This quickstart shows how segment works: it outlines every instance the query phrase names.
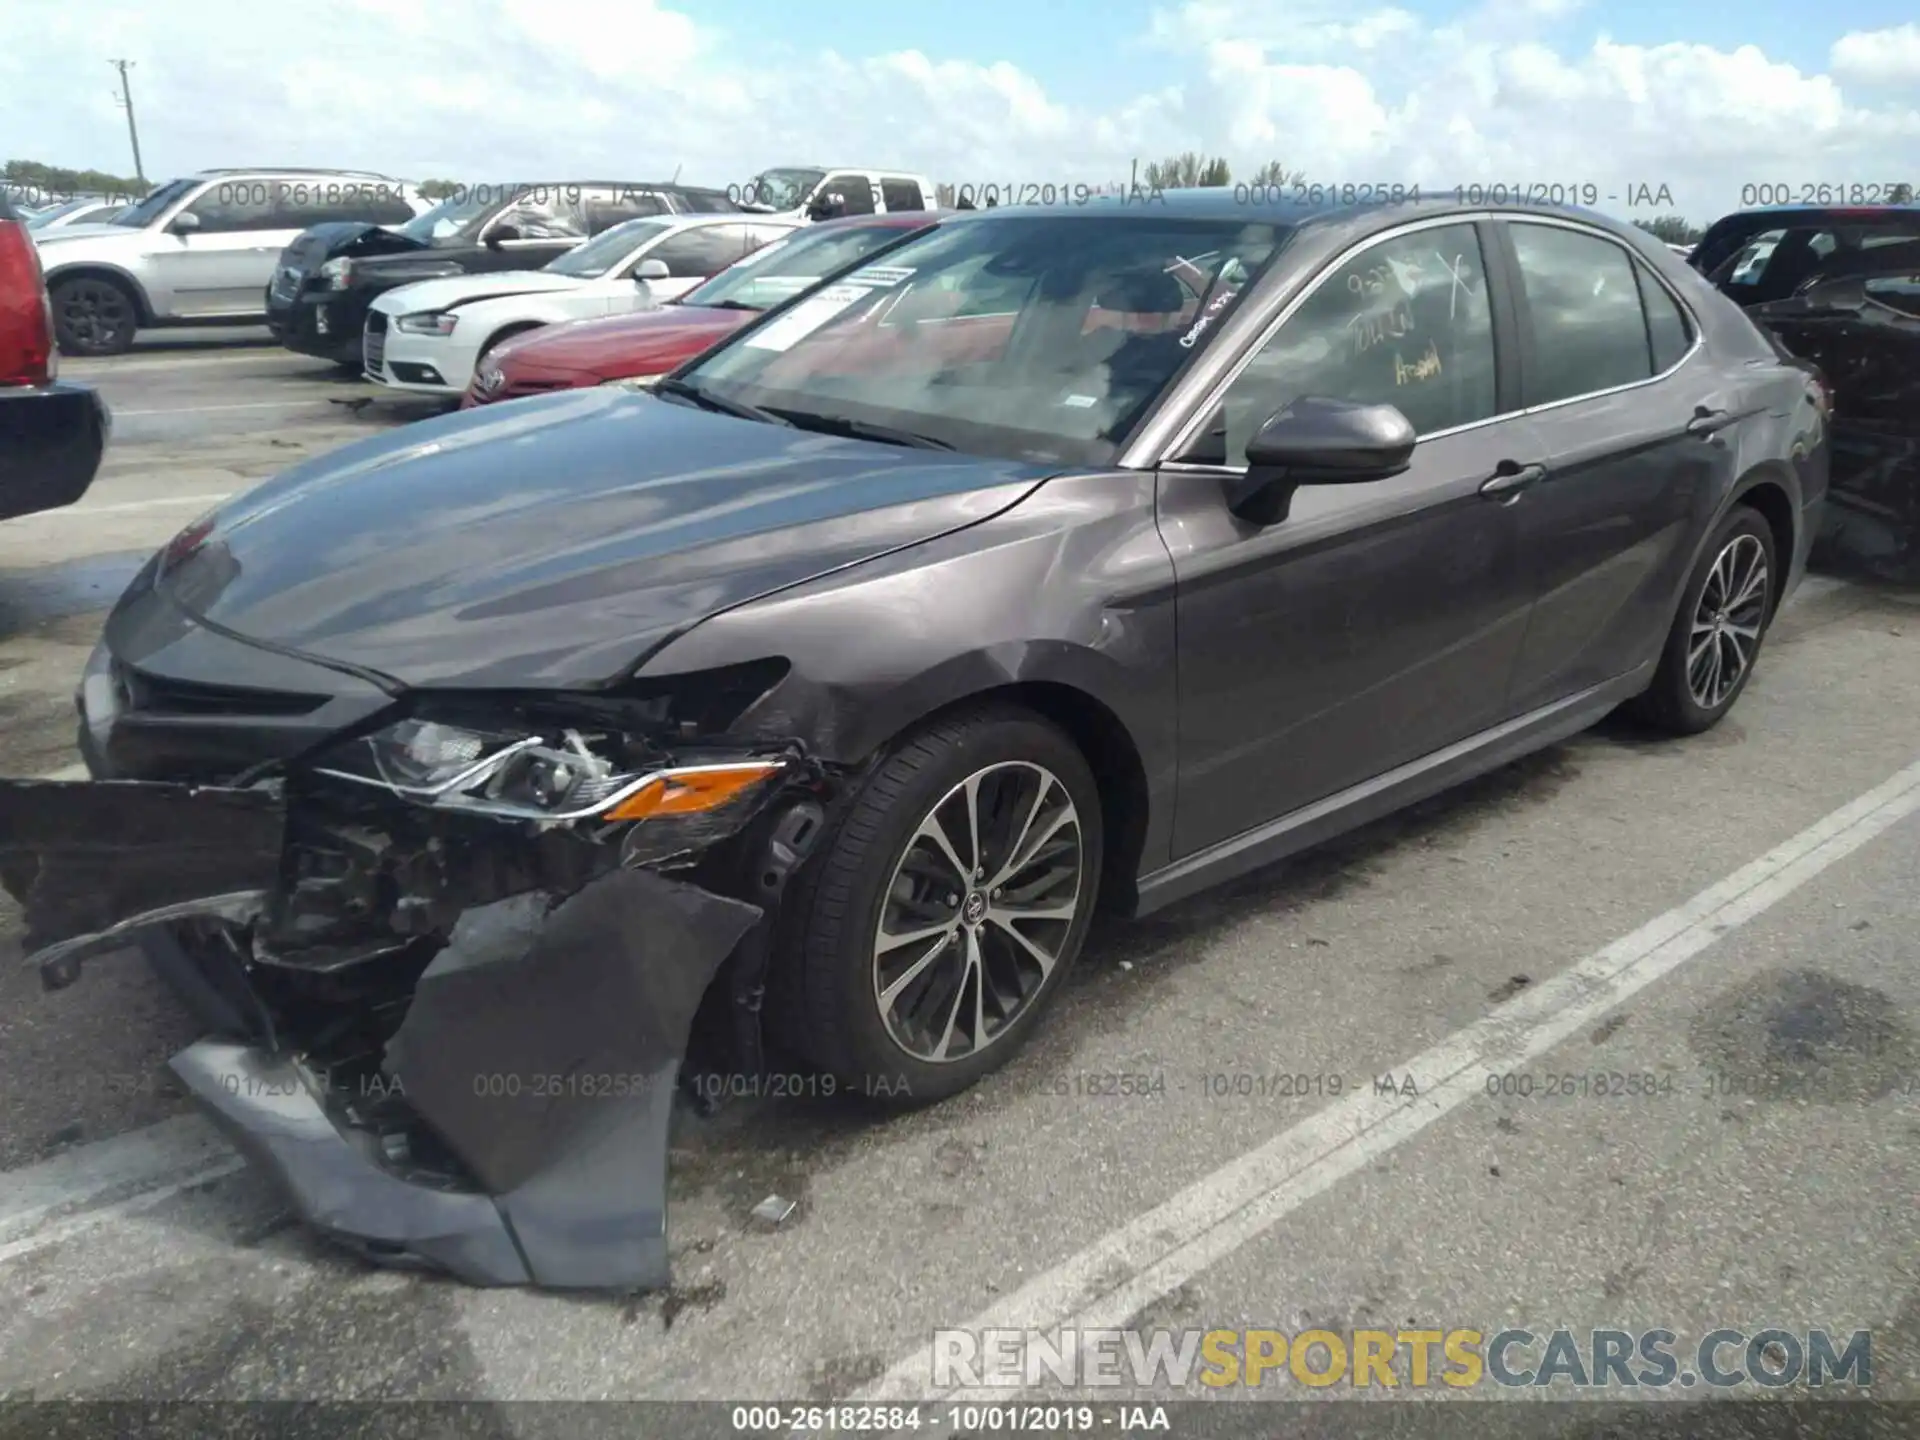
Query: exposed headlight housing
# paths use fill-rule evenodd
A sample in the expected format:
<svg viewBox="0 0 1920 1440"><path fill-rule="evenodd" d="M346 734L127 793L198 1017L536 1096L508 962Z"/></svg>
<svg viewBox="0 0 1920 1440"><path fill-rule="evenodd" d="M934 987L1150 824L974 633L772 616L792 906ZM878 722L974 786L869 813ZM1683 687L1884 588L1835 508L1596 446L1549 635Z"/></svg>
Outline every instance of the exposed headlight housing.
<svg viewBox="0 0 1920 1440"><path fill-rule="evenodd" d="M347 288L351 282L352 270L352 260L344 258L337 258L323 262L318 273L327 283L328 288L338 290Z"/></svg>
<svg viewBox="0 0 1920 1440"><path fill-rule="evenodd" d="M702 814L717 810L771 780L788 766L785 758L748 759L702 764L635 764L621 760L624 736L567 728L531 734L476 729L408 718L353 743L319 774L380 787L408 801L439 810L556 824L586 821L627 822Z"/></svg>
<svg viewBox="0 0 1920 1440"><path fill-rule="evenodd" d="M458 316L443 312L419 312L400 316L394 323L396 329L405 333L444 336L452 334L458 322Z"/></svg>
<svg viewBox="0 0 1920 1440"><path fill-rule="evenodd" d="M650 390L666 371L646 375L611 378L600 382L602 386L623 388L633 390Z"/></svg>

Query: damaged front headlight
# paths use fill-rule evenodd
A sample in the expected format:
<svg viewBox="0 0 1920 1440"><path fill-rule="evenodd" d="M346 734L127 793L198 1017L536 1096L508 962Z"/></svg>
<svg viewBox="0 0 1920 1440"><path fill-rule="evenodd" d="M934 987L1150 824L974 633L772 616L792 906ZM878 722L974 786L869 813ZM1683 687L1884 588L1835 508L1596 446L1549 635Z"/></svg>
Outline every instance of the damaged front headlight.
<svg viewBox="0 0 1920 1440"><path fill-rule="evenodd" d="M566 728L531 734L471 728L422 719L406 719L353 743L318 769L321 775L383 787L408 800L441 810L550 823L641 821L660 817L696 815L717 810L773 779L787 767L784 757L699 764L637 763L625 758L624 737L615 733Z"/></svg>

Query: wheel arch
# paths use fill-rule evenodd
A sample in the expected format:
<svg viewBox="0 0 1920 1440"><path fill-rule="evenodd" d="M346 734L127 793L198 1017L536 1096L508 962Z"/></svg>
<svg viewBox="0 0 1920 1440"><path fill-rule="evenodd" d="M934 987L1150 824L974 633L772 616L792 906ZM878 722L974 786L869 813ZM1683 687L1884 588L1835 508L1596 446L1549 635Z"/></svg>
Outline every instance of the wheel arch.
<svg viewBox="0 0 1920 1440"><path fill-rule="evenodd" d="M45 283L49 291L65 281L89 278L109 280L118 284L128 292L133 300L138 325L145 327L156 323L153 308L142 283L130 271L110 263L94 260L79 260L46 271Z"/></svg>
<svg viewBox="0 0 1920 1440"><path fill-rule="evenodd" d="M554 322L545 320L520 318L502 323L484 340L474 356L476 364L506 341L518 335L534 330L547 327Z"/></svg>
<svg viewBox="0 0 1920 1440"><path fill-rule="evenodd" d="M1060 729L1087 760L1101 802L1103 863L1099 908L1129 912L1137 900L1137 881L1152 805L1145 762L1129 728L1109 705L1087 690L1057 679L1023 679L979 689L937 705L900 725L873 750L876 755L888 752L908 734L961 713L997 705L1028 710Z"/></svg>
<svg viewBox="0 0 1920 1440"><path fill-rule="evenodd" d="M1770 613L1777 612L1786 578L1791 572L1796 558L1800 519L1793 498L1793 482L1785 467L1777 462L1764 462L1747 471L1734 487L1720 519L1734 507L1743 505L1756 511L1768 525L1774 539L1776 563L1781 567L1782 582L1774 588Z"/></svg>

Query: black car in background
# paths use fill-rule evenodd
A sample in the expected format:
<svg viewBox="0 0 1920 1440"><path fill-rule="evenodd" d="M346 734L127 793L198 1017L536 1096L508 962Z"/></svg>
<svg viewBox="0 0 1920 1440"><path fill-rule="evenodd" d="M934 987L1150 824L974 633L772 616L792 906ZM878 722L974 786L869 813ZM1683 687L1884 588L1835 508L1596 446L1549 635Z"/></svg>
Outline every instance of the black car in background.
<svg viewBox="0 0 1920 1440"><path fill-rule="evenodd" d="M1828 460L1816 382L1662 243L1633 228L1568 208L1427 203L1249 208L1222 189L1175 191L1162 202L963 214L830 275L641 391L596 385L444 416L307 461L191 524L145 566L113 609L79 688L86 782L0 781L0 876L22 904L25 952L54 988L135 935L219 1030L172 1064L307 1220L389 1262L429 1262L480 1282L616 1288L666 1283L666 1148L676 1079L753 1075L795 1056L833 1093L919 1106L967 1089L1019 1051L1058 996L1098 906L1143 915L1571 736L1625 702L1672 735L1707 731L1734 707L1803 564Z"/></svg>
<svg viewBox="0 0 1920 1440"><path fill-rule="evenodd" d="M1829 501L1813 558L1820 567L1907 584L1920 584L1920 205L1863 207L1783 207L1747 211L1724 217L1708 230L1688 260L1795 355L1816 366L1831 389L1833 454Z"/></svg>
<svg viewBox="0 0 1920 1440"><path fill-rule="evenodd" d="M537 269L606 229L641 216L738 211L741 207L717 189L650 182L570 181L466 186L411 222L393 228L349 221L316 225L286 247L267 290L267 323L285 347L357 368L360 364L362 331L370 301L385 291L410 282L464 273Z"/></svg>
<svg viewBox="0 0 1920 1440"><path fill-rule="evenodd" d="M51 311L38 252L21 211L0 191L0 520L66 506L83 497L97 473L110 430L110 414L95 388L57 380L58 357Z"/></svg>

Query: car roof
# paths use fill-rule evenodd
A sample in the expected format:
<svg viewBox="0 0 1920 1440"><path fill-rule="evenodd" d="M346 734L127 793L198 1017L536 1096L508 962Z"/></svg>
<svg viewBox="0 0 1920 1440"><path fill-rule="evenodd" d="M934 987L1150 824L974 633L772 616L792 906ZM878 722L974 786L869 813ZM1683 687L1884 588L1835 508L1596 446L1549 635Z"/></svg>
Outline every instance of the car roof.
<svg viewBox="0 0 1920 1440"><path fill-rule="evenodd" d="M963 212L962 219L999 215L1072 215L1105 216L1126 211L1207 220L1241 219L1293 226L1316 222L1357 220L1370 215L1392 214L1412 218L1470 213L1530 214L1577 219L1618 233L1625 223L1598 210L1566 204L1524 199L1467 199L1458 192L1473 187L1442 187L1418 191L1418 198L1347 199L1310 192L1306 198L1280 193L1270 200L1261 197L1265 187L1242 185L1155 190L1142 184L1131 193L1095 195L1085 200L1045 205L999 206Z"/></svg>
<svg viewBox="0 0 1920 1440"><path fill-rule="evenodd" d="M371 170L292 166L267 166L213 168L199 171L187 178L201 179L235 175L264 174L341 175L388 180L399 182L400 178Z"/></svg>
<svg viewBox="0 0 1920 1440"><path fill-rule="evenodd" d="M756 223L790 227L796 230L806 228L800 221L790 221L777 216L755 216L742 212L710 212L704 213L647 215L637 217L622 224L649 222L666 225L670 228L700 228L722 224Z"/></svg>
<svg viewBox="0 0 1920 1440"><path fill-rule="evenodd" d="M921 225L929 225L958 213L952 210L905 210L880 213L843 216L815 222L805 228L812 230L843 230L863 228L911 228Z"/></svg>

